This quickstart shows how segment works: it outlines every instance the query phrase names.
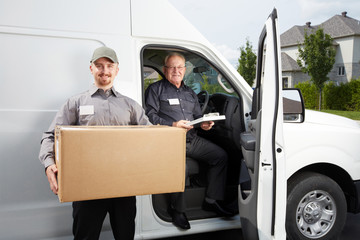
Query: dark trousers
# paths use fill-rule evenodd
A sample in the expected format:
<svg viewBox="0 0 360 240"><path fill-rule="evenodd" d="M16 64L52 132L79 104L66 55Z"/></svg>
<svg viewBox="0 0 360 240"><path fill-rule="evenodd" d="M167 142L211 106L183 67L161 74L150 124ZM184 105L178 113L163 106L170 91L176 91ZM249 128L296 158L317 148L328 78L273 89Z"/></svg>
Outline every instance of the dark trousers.
<svg viewBox="0 0 360 240"><path fill-rule="evenodd" d="M225 191L227 168L227 161L228 159L227 154L222 148L215 144L205 139L198 136L194 136L190 141L186 143L186 155L192 158L197 161L205 163L208 167L207 175L208 185L206 193L206 197L216 200L223 200ZM173 208L180 212L184 212L186 208L185 203L184 193L182 191L178 193L171 193L170 198L171 204Z"/></svg>
<svg viewBox="0 0 360 240"><path fill-rule="evenodd" d="M80 239L95 240L99 239L99 238L103 223L107 213L109 213L110 222L113 233L115 239L128 240L134 239L135 227L136 205L136 197L124 197L122 198L118 198L95 200L73 202L73 229L74 239L76 240Z"/></svg>

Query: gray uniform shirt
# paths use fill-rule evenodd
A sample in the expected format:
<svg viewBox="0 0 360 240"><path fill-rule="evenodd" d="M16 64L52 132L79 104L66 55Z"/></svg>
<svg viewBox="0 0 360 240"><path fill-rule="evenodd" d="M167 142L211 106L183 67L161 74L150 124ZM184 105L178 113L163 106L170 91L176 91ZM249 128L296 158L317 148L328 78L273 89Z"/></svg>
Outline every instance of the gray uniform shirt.
<svg viewBox="0 0 360 240"><path fill-rule="evenodd" d="M137 102L132 99L122 95L113 88L105 92L93 85L88 91L70 98L61 108L56 115L49 128L48 131L43 134L39 156L41 162L45 168L55 163L54 156L54 131L56 125L81 125L85 126L98 125L151 125L142 107Z"/></svg>

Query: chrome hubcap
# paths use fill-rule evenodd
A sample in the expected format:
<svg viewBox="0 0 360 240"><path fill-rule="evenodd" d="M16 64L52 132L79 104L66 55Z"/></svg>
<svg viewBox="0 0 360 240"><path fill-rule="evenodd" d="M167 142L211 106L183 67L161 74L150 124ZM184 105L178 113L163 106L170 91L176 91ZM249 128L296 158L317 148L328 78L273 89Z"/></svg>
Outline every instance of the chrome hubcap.
<svg viewBox="0 0 360 240"><path fill-rule="evenodd" d="M319 220L320 219L322 214L320 205L318 203L314 202L310 202L304 207L303 214L304 219L308 224L312 224Z"/></svg>
<svg viewBox="0 0 360 240"><path fill-rule="evenodd" d="M298 205L296 214L297 226L300 231L305 237L313 239L321 237L325 235L330 231L333 226L335 222L336 216L336 208L335 203L330 194L324 191L317 190L309 192L305 195Z"/></svg>

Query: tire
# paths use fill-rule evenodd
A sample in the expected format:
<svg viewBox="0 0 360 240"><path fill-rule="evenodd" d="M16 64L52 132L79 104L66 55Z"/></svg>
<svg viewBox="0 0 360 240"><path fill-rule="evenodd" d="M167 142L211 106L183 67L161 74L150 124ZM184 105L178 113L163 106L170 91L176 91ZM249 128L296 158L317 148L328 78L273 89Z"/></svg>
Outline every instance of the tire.
<svg viewBox="0 0 360 240"><path fill-rule="evenodd" d="M316 173L307 172L299 175L288 182L288 192L286 216L286 230L288 239L293 240L310 240L308 239L324 240L337 239L343 228L346 220L347 206L345 197L343 192L337 183L330 178L324 175Z"/></svg>

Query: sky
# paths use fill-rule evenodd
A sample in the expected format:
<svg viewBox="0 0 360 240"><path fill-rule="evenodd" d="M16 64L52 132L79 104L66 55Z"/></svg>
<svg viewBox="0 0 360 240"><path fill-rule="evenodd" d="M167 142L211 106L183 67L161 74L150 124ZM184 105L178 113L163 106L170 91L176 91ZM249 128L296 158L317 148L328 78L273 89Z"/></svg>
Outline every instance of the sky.
<svg viewBox="0 0 360 240"><path fill-rule="evenodd" d="M346 11L348 16L360 20L360 0L169 0L203 35L235 66L240 55L240 47L245 46L247 38L256 50L258 39L267 18L275 7L278 14L280 33L281 34L296 25L302 26L309 22L313 25L318 25L332 17Z"/></svg>

